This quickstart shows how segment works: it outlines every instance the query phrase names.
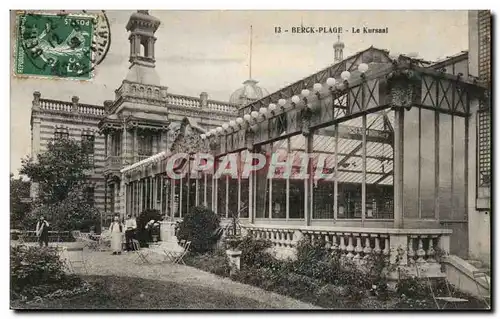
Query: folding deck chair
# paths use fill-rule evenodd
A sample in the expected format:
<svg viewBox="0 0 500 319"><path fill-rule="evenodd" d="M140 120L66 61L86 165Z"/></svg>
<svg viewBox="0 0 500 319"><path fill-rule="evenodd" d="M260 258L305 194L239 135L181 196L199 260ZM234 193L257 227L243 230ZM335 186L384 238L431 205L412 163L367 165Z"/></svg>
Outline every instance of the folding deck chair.
<svg viewBox="0 0 500 319"><path fill-rule="evenodd" d="M190 244L191 246L191 241L181 240L180 243L182 250L181 252L176 252L164 250L165 256L171 261L175 264L177 264L181 263L185 265L186 265L183 259L189 250Z"/></svg>
<svg viewBox="0 0 500 319"><path fill-rule="evenodd" d="M140 249L140 244L138 240L134 239L132 239L132 244L133 250L136 255L137 258L133 261L135 262L139 261L143 263L151 264L150 260L148 258L148 254L144 252L145 251Z"/></svg>
<svg viewBox="0 0 500 319"><path fill-rule="evenodd" d="M491 306L491 287L490 278L487 273L481 270L478 270L473 272L473 276L475 280L476 285L478 294L482 300L490 310ZM483 280L487 286L486 288L481 289L479 282L477 281L482 280ZM483 290L486 290L486 296L483 292Z"/></svg>
<svg viewBox="0 0 500 319"><path fill-rule="evenodd" d="M445 309L448 305L452 305L456 308L458 308L458 305L462 303L468 302L468 300L466 299L452 296L451 290L448 282L445 277L445 281L447 296L436 296L432 284L432 278L428 276L424 279L426 279L429 289L432 295L434 301L438 309ZM419 270L418 265L416 265L417 275L421 279Z"/></svg>
<svg viewBox="0 0 500 319"><path fill-rule="evenodd" d="M75 273L76 268L81 267L87 275L88 271L84 254L84 247L71 247L57 246L58 250L62 251L62 253L66 255L65 262L71 272Z"/></svg>

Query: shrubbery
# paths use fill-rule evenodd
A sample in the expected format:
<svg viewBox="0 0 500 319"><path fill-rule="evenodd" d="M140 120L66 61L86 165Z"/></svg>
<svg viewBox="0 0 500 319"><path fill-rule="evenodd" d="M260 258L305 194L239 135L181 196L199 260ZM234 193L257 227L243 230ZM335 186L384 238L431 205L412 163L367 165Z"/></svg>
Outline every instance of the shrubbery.
<svg viewBox="0 0 500 319"><path fill-rule="evenodd" d="M225 277L229 276L230 272L230 267L227 255L224 250L215 250L214 252L203 254L195 254L191 253L185 258L185 262L189 265L220 276Z"/></svg>
<svg viewBox="0 0 500 319"><path fill-rule="evenodd" d="M82 283L79 277L65 273L65 267L56 250L48 247L42 248L19 245L11 247L10 266L10 277L11 299L31 299L38 296L44 296L55 291L62 289L66 290L81 286Z"/></svg>
<svg viewBox="0 0 500 319"><path fill-rule="evenodd" d="M214 212L207 208L199 206L200 207L194 207L184 216L182 221L179 225L177 236L178 240L184 240L191 241L190 251L201 253L207 252L212 250L217 242L218 239L216 235L217 230L220 228L220 218Z"/></svg>
<svg viewBox="0 0 500 319"><path fill-rule="evenodd" d="M136 220L137 226L137 238L140 243L141 247L147 247L148 243L152 242L151 229L145 229L145 225L152 220L158 221L162 220L163 216L161 214L159 210L151 209L146 209L141 213Z"/></svg>
<svg viewBox="0 0 500 319"><path fill-rule="evenodd" d="M241 259L241 270L231 275L231 279L244 283L328 308L363 308L367 309L406 308L431 308L435 306L427 287L421 279L403 279L399 282L396 293L388 293L387 262L385 256L374 254L364 260L361 267L352 260L342 257L338 251L331 251L320 241L311 242L305 239L297 244L297 259L279 260L267 250L272 246L269 241L246 236L242 241L239 247L242 252ZM226 256L222 250L215 253L198 256L191 255L188 263L193 266L223 276L229 276L230 272ZM420 299L411 299L407 296L416 296ZM436 286L436 291L442 290Z"/></svg>
<svg viewBox="0 0 500 319"><path fill-rule="evenodd" d="M243 238L238 248L242 251L241 258L241 265L249 267L263 267L270 266L274 259L273 255L267 251L272 245L270 241L266 240L259 239L255 239L250 235L248 235Z"/></svg>

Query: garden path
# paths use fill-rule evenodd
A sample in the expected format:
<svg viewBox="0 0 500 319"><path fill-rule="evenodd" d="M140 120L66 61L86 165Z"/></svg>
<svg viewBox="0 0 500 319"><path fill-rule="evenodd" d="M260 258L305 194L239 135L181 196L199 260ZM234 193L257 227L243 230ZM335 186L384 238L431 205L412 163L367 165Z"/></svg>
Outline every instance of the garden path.
<svg viewBox="0 0 500 319"><path fill-rule="evenodd" d="M98 252L85 250L85 256L87 267L87 271L89 275L111 275L142 278L165 281L176 282L186 285L206 287L243 297L250 298L269 305L269 308L288 309L318 309L319 307L255 287L237 282L191 267L164 262L161 255L154 253L149 254L152 264L145 264L135 263L136 253L125 253L121 255L111 255L110 252ZM82 268L78 268L76 271L83 274L84 272Z"/></svg>

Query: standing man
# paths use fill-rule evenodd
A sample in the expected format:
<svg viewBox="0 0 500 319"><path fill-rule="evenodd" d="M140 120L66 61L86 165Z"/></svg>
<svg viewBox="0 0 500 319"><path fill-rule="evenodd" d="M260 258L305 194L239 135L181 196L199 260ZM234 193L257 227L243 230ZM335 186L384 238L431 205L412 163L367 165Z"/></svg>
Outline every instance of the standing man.
<svg viewBox="0 0 500 319"><path fill-rule="evenodd" d="M137 226L136 219L134 218L129 214L126 221L125 220L125 225L126 230L125 232L127 251L133 250L132 241L132 239L135 239L135 233Z"/></svg>
<svg viewBox="0 0 500 319"><path fill-rule="evenodd" d="M45 220L44 216L40 216L40 218L36 226L36 233L40 247L42 247L44 243L47 248L48 244L48 239L49 223Z"/></svg>

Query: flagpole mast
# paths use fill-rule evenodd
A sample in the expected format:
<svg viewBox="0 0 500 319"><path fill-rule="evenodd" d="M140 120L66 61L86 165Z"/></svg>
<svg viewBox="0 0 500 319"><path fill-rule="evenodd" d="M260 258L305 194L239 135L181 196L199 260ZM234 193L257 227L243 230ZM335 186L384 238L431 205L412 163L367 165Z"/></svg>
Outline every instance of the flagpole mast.
<svg viewBox="0 0 500 319"><path fill-rule="evenodd" d="M252 48L253 28L251 24L250 29L250 48L249 65L249 79L252 79Z"/></svg>

